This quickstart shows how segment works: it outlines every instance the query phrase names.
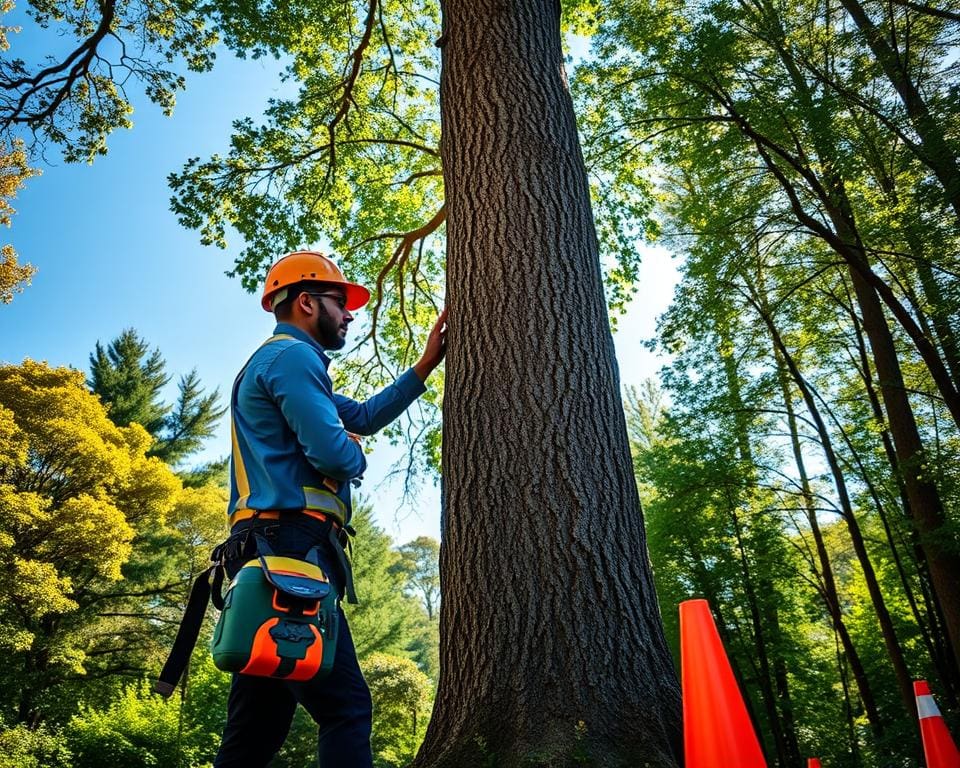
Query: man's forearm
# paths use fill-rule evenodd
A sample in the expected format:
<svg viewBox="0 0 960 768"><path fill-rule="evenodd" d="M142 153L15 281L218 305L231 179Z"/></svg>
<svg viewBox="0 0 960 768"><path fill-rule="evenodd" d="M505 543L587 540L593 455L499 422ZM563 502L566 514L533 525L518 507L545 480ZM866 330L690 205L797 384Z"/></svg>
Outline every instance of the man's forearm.
<svg viewBox="0 0 960 768"><path fill-rule="evenodd" d="M422 359L412 366L414 371L422 383L425 382L428 377L436 367L436 365Z"/></svg>

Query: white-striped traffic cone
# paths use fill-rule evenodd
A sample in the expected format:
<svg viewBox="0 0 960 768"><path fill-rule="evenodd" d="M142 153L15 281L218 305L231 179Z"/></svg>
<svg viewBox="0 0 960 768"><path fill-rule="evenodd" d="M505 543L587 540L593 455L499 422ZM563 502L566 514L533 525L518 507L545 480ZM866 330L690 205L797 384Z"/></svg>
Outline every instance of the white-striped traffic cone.
<svg viewBox="0 0 960 768"><path fill-rule="evenodd" d="M927 768L960 768L960 754L947 728L944 720L930 691L927 681L914 681L914 689Z"/></svg>

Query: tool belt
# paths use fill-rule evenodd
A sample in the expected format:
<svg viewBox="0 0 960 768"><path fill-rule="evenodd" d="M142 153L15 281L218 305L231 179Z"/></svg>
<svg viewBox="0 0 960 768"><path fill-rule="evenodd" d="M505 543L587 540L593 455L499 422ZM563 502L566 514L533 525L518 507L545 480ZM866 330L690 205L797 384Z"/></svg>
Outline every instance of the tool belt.
<svg viewBox="0 0 960 768"><path fill-rule="evenodd" d="M269 512L257 512L234 526L231 536L211 552L212 565L195 579L177 636L154 690L166 697L172 694L189 661L210 600L221 613L211 643L215 666L226 671L296 680L313 679L327 674L332 666L337 632L337 599L341 596L320 567L318 555L322 548L334 557L348 602L357 603L350 564L345 552L354 531L319 512ZM220 595L225 576L231 578L226 595Z"/></svg>

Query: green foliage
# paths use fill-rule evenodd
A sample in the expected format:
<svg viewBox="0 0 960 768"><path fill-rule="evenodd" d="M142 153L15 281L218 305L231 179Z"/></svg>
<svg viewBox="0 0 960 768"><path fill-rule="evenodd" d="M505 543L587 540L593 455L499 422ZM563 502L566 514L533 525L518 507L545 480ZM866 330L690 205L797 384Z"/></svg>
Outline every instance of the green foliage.
<svg viewBox="0 0 960 768"><path fill-rule="evenodd" d="M312 765L316 762L318 731L315 723L303 707L297 707L293 722L285 742L271 764L271 768L299 768L303 766Z"/></svg>
<svg viewBox="0 0 960 768"><path fill-rule="evenodd" d="M202 243L227 248L227 231L236 232L243 243L232 272L249 291L258 290L267 265L289 250L311 244L332 248L348 276L373 288L368 334L357 343L370 353L362 360L350 356L339 366L337 387L359 397L387 383L415 360L424 337L444 301L446 216L440 143L439 42L442 35L439 2L409 4L310 0L290 5L262 0L239 5L220 3L225 42L240 55L274 56L289 62L284 77L294 94L272 99L261 118L250 116L235 122L228 149L209 158L193 157L171 178L172 208L184 226L198 231ZM633 292L639 268L638 236L654 233L649 180L636 164L604 165L587 152L610 305L622 309ZM434 384L411 414L384 431L389 440L404 442L412 458L407 468L408 483L439 467L441 385ZM592 2L563 3L564 29L582 34L596 27L599 6Z"/></svg>
<svg viewBox="0 0 960 768"><path fill-rule="evenodd" d="M439 543L431 537L422 536L397 548L401 559L395 568L403 573L407 581L409 592L421 600L430 620L434 619L437 614L440 591L439 566Z"/></svg>
<svg viewBox="0 0 960 768"><path fill-rule="evenodd" d="M90 359L90 387L107 407L111 418L119 427L135 423L142 425L155 440L149 453L174 466L200 449L205 439L213 435L218 421L226 411L226 406L220 406L219 390L205 395L195 369L181 378L178 384L179 394L175 404L164 404L161 399L161 391L171 378L165 371L166 364L158 349L150 351L147 342L138 336L133 329L126 329L105 348L98 341ZM216 464L201 471L194 484L216 474L220 466Z"/></svg>
<svg viewBox="0 0 960 768"><path fill-rule="evenodd" d="M168 700L154 694L148 681L128 684L120 688L101 706L83 705L69 721L58 738L76 768L112 768L123 765L138 766L181 766L185 768L200 768L210 765L217 751L224 722L231 676L216 669L202 637L185 679L185 688Z"/></svg>
<svg viewBox="0 0 960 768"><path fill-rule="evenodd" d="M353 544L352 560L354 577L360 604L344 606L350 625L358 656L362 661L373 653L386 653L399 656L409 655L411 647L419 642L422 647L424 636L429 637L429 631L422 622L423 610L417 600L405 594L407 584L404 573L397 568L401 558L391 547L390 537L375 524L371 507L359 499L354 502L352 524L358 533Z"/></svg>
<svg viewBox="0 0 960 768"><path fill-rule="evenodd" d="M601 170L644 169L653 179L661 230L684 260L683 277L658 329L657 346L671 357L663 372L664 396L651 388L628 395L628 418L665 625L676 642L676 602L694 596L707 597L758 717L771 763L794 764L798 756L789 742L836 765L909 764L917 749L877 617L885 607L912 676L936 679L956 700L955 675L942 661L950 652L930 604L931 586L918 545L957 549L955 464L958 420L943 404L951 390L936 373L938 364L958 374L958 186L949 175L960 157L956 136L941 129L955 120L958 69L940 64L957 43L955 19L915 5L794 0L786 4L617 0L599 20L592 58L578 71L574 88L589 125L587 143ZM946 523L920 541L904 489L905 467L920 462L946 512ZM892 404L890 374L877 375L878 348L888 328L910 398L906 407ZM923 452L910 457L889 427L915 421ZM838 619L829 610L827 575L815 543L821 532L838 602ZM866 302L876 289L887 316L864 318ZM880 597L867 590L867 565L877 573ZM851 542L854 529L861 531L867 551L857 555ZM877 723L867 716L867 694L875 701ZM863 676L854 676L854 657L862 661ZM841 641L838 623L851 637L847 647Z"/></svg>
<svg viewBox="0 0 960 768"><path fill-rule="evenodd" d="M16 37L10 38L20 27L8 25L0 26L0 92L4 93L0 110L0 131L7 133L26 129L41 147L47 142L61 146L67 162L91 161L107 152L106 139L114 129L131 127L132 108L127 89L138 81L147 97L169 115L174 111L176 92L186 85L180 66L198 72L211 69L218 35L207 5L172 0L88 1L31 0L16 21L32 26L31 33L41 35L47 42L35 50L62 51L62 56L10 56L7 51L18 46ZM9 13L14 3L4 3L2 12Z"/></svg>
<svg viewBox="0 0 960 768"><path fill-rule="evenodd" d="M86 389L81 372L27 361L18 366L0 366L0 505L5 510L0 523L0 557L4 570L0 584L0 641L8 661L0 672L0 687L11 693L4 700L4 717L35 725L43 718L64 722L83 699L90 703L108 700L119 690L117 674L142 675L156 665L184 608L187 586L203 566L214 543L222 538L226 491L213 485L186 489L163 462L146 454L152 440L139 424L116 427L98 399Z"/></svg>
<svg viewBox="0 0 960 768"><path fill-rule="evenodd" d="M90 376L88 384L93 392L98 395L108 410L111 420L120 427L136 422L145 428L151 435L156 436L164 426L171 407L160 402L160 391L171 379L165 372L165 363L158 348L150 352L147 342L140 338L133 329L126 329L104 349L98 340L95 350L90 356Z"/></svg>
<svg viewBox="0 0 960 768"><path fill-rule="evenodd" d="M371 743L374 754L374 765L378 768L400 768L409 764L415 755L425 732L432 703L432 688L429 679L414 663L406 659L380 653L373 653L363 661L363 672L370 688L374 703L373 732Z"/></svg>
<svg viewBox="0 0 960 768"><path fill-rule="evenodd" d="M197 765L197 748L191 745L198 735L192 727L181 728L180 708L176 699L169 702L151 693L146 682L127 686L109 706L103 709L84 707L70 720L65 729L64 736L73 757L73 765L77 768L111 768L122 765L150 766Z"/></svg>
<svg viewBox="0 0 960 768"><path fill-rule="evenodd" d="M37 170L29 167L24 143L21 139L8 142L0 142L0 223L9 227L16 212L12 205L12 201L27 179L38 174ZM9 304L13 299L14 294L20 292L29 284L36 269L30 264L19 264L16 252L11 245L0 246L0 303Z"/></svg>
<svg viewBox="0 0 960 768"><path fill-rule="evenodd" d="M226 721L227 703L232 676L216 668L209 650L209 637L212 631L212 621L206 626L198 642L186 675L185 700L181 701L184 721L196 736L191 742L196 746L199 759L205 762L212 762L220 743L220 737ZM185 695L182 682L176 694Z"/></svg>
<svg viewBox="0 0 960 768"><path fill-rule="evenodd" d="M0 728L0 768L73 768L72 755L63 742L62 734L42 726L36 729L30 729L21 723L11 728Z"/></svg>

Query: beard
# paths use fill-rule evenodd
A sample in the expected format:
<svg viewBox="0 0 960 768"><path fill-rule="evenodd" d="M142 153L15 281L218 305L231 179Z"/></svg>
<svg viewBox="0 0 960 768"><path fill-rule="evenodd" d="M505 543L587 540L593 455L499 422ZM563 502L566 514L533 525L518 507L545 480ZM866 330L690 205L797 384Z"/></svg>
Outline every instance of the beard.
<svg viewBox="0 0 960 768"><path fill-rule="evenodd" d="M316 335L322 347L329 350L338 350L344 347L346 343L345 336L340 334L341 330L346 330L345 326L338 325L328 313L321 302L316 325Z"/></svg>

